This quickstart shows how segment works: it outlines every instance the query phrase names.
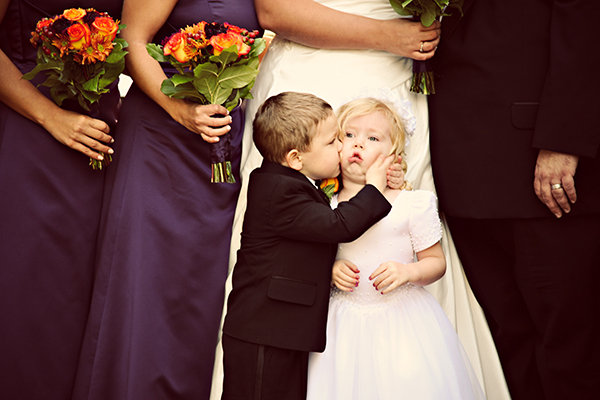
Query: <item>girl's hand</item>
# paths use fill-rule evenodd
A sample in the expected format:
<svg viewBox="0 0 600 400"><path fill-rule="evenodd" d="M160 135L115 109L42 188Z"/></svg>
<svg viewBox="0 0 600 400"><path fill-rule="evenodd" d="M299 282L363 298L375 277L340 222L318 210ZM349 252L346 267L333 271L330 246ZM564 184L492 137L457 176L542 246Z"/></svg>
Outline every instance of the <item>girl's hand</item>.
<svg viewBox="0 0 600 400"><path fill-rule="evenodd" d="M377 291L381 291L381 294L387 294L403 284L410 282L409 277L409 272L405 265L394 261L388 261L383 263L369 276L369 280L374 280L373 285Z"/></svg>
<svg viewBox="0 0 600 400"><path fill-rule="evenodd" d="M359 283L359 270L357 266L349 261L345 260L336 260L332 268L332 282L339 290L347 292L352 292L354 287L357 287Z"/></svg>
<svg viewBox="0 0 600 400"><path fill-rule="evenodd" d="M403 187L404 181L404 171L401 164L402 159L400 155L395 163L393 163L387 171L387 186L392 189L397 190Z"/></svg>
<svg viewBox="0 0 600 400"><path fill-rule="evenodd" d="M201 136L207 143L215 143L220 140L218 136L224 135L229 132L231 128L229 124L233 121L227 109L221 105L213 104L205 105L201 105L186 101L181 100L177 100L176 107L172 110L171 115L174 119L189 130ZM224 117L214 117L215 114L220 114Z"/></svg>
<svg viewBox="0 0 600 400"><path fill-rule="evenodd" d="M100 152L110 154L114 153L113 149L107 146L105 143L114 143L113 138L109 135L110 129L108 125L104 121L71 111L53 107L47 118L42 125L53 137L61 143L94 159L100 160L104 159Z"/></svg>

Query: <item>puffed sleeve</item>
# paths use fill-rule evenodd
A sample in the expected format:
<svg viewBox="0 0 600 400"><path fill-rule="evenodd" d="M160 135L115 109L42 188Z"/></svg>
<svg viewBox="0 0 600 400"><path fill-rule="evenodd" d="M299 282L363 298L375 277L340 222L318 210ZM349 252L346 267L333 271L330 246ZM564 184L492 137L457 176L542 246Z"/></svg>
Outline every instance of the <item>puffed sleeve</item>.
<svg viewBox="0 0 600 400"><path fill-rule="evenodd" d="M414 251L417 252L427 249L439 241L442 236L442 229L440 220L437 209L437 200L433 192L422 190L411 192L412 196L411 207L409 218L409 228L411 241Z"/></svg>

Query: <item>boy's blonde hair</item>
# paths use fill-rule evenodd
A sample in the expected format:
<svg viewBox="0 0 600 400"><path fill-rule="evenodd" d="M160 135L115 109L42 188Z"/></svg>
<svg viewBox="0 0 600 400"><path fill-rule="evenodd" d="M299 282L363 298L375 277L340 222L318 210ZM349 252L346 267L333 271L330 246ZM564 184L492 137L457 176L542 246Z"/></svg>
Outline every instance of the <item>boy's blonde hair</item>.
<svg viewBox="0 0 600 400"><path fill-rule="evenodd" d="M286 154L294 148L302 152L310 151L311 142L315 135L318 125L333 114L333 109L329 104L320 98L311 94L294 92L284 92L269 98L262 104L257 112L253 121L253 140L261 155L267 160L278 163L285 161Z"/></svg>
<svg viewBox="0 0 600 400"><path fill-rule="evenodd" d="M388 121L390 128L390 135L392 143L392 148L389 154L394 154L403 156L401 165L405 173L407 168L404 155L406 137L406 133L402 119L398 115L390 105L383 101L372 97L366 97L353 100L341 106L337 113L339 123L341 128L340 133L340 138L342 141L345 134L347 124L350 119L370 114L376 112L381 112Z"/></svg>

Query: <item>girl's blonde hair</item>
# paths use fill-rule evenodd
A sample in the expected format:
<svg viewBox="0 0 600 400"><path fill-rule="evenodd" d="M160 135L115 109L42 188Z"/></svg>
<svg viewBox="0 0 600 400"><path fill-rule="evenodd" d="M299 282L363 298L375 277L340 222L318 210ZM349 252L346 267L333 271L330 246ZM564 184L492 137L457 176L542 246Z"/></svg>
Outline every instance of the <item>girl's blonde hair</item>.
<svg viewBox="0 0 600 400"><path fill-rule="evenodd" d="M402 157L401 165L405 174L407 170L407 165L405 159L405 151L406 133L403 121L390 105L384 101L370 97L366 97L353 100L341 106L337 113L338 118L341 129L340 132L340 138L342 141L346 131L346 127L349 120L353 118L362 116L377 112L381 112L389 123L392 146L390 153ZM406 180L401 189L410 189L410 185Z"/></svg>

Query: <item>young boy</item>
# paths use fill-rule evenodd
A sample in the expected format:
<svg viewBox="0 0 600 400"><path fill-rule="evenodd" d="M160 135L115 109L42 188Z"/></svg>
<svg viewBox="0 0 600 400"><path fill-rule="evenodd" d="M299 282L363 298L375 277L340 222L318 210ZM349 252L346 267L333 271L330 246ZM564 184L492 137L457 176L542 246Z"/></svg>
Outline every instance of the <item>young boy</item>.
<svg viewBox="0 0 600 400"><path fill-rule="evenodd" d="M224 369L223 400L273 399L282 400L305 400L308 352L324 350L327 313L331 278L331 267L335 259L338 242L348 242L355 239L389 212L391 206L382 194L386 184L386 171L394 157L380 158L366 171L366 186L350 201L340 203L335 211L331 209L327 198L315 184L315 180L338 176L341 144L338 138L338 123L330 105L318 97L308 94L285 92L267 99L258 111L253 122L253 139L264 160L262 166L250 174L247 207L243 224L241 245L233 275L233 288L228 301L228 309L223 329Z"/></svg>

